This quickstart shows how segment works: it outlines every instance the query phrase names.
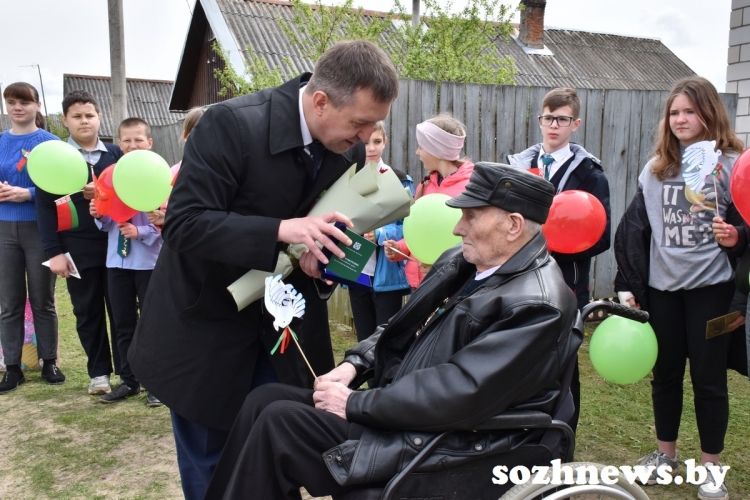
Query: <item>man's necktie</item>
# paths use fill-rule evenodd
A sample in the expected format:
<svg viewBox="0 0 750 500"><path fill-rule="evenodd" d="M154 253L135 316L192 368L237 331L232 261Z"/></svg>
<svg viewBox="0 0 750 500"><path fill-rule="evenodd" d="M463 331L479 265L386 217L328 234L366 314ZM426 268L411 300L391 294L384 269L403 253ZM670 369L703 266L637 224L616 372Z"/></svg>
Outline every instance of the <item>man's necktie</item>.
<svg viewBox="0 0 750 500"><path fill-rule="evenodd" d="M545 180L549 181L550 179L550 172L551 168L550 167L553 162L554 164L554 158L549 154L545 154L543 155L542 156L542 161L544 168L544 174Z"/></svg>
<svg viewBox="0 0 750 500"><path fill-rule="evenodd" d="M129 238L123 237L125 236L121 233L118 235L117 254L124 258L128 256L129 250Z"/></svg>
<svg viewBox="0 0 750 500"><path fill-rule="evenodd" d="M308 145L313 162L313 179L315 179L319 170L321 166L325 150L325 146L320 142L315 140Z"/></svg>

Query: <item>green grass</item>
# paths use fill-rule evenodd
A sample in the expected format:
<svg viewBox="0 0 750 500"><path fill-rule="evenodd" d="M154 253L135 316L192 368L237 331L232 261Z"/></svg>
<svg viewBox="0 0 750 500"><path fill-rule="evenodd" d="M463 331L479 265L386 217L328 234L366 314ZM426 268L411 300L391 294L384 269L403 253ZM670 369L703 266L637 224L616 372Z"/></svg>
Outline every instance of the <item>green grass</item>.
<svg viewBox="0 0 750 500"><path fill-rule="evenodd" d="M166 408L146 408L145 394L114 405L103 405L86 392L89 381L85 368L86 360L76 334L69 298L61 279L56 290L60 317L60 345L61 367L67 377L65 385L53 387L42 383L38 372L27 373L27 384L16 391L0 397L0 499L164 499L181 498L169 413ZM655 442L649 383L647 379L627 387L608 383L594 372L588 359L588 338L580 350L583 408L579 426L576 459L614 465L633 464L638 458L655 449ZM732 499L750 498L750 459L745 454L745 447L750 437L750 385L746 379L730 371L730 420L722 462L732 467L728 474L728 485ZM686 376L683 418L678 446L682 460L700 457L690 381ZM645 490L654 499L682 500L695 497L695 486L651 486ZM332 338L337 360L341 359L344 350L356 342L355 335L344 325L332 324Z"/></svg>

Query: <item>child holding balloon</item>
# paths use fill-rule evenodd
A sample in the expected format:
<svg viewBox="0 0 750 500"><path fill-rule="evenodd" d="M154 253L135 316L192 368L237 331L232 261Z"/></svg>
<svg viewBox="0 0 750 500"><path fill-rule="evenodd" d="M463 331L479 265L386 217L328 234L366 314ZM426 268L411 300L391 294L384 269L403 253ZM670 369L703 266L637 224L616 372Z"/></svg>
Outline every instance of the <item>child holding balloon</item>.
<svg viewBox="0 0 750 500"><path fill-rule="evenodd" d="M65 377L56 365L58 337L58 321L54 300L55 277L39 264L46 260L40 238L34 208L36 189L30 178L26 164L27 156L40 143L59 140L59 138L43 129L44 120L40 112L39 96L35 88L27 83L17 82L4 88L3 96L11 122L11 128L0 136L0 337L7 369L0 384L0 394L12 391L26 381L20 366L24 339L24 316L27 294L32 308L39 357L44 360L42 379L51 384L63 384Z"/></svg>
<svg viewBox="0 0 750 500"><path fill-rule="evenodd" d="M639 460L641 465L670 465L674 476L679 466L676 445L682 411L684 370L689 357L696 418L700 440L702 465L718 465L728 424L727 355L731 335L721 334L707 339L707 322L727 314L734 293L733 270L728 258L715 243L711 223L715 216L727 216L732 201L729 189L730 172L743 144L732 131L725 109L714 86L704 78L694 77L678 81L668 95L657 138L654 157L647 163L639 177L639 188L620 223L615 236L615 252L618 268L615 288L622 302L648 310L658 344L658 354L652 377L652 396L658 449ZM726 484L719 485L710 469L706 481L699 486L698 497L702 499L727 499ZM700 153L700 161L691 161L695 152ZM646 483L655 484L655 471Z"/></svg>
<svg viewBox="0 0 750 500"><path fill-rule="evenodd" d="M562 87L551 90L543 99L541 113L538 117L538 123L543 136L543 143L536 144L522 152L508 157L508 164L536 172L554 185L557 194L572 190L588 192L601 202L606 218L605 233L586 250L550 251L562 271L566 283L576 295L578 308L582 309L590 300L590 271L592 258L609 249L611 238L610 194L608 181L599 160L579 145L570 142L571 137L581 124L581 103L575 89ZM571 383L575 412L569 423L572 429L576 432L580 411L580 377L578 363L576 362ZM566 245L574 246L579 243L573 234L567 236L572 239ZM553 247L551 240L549 246Z"/></svg>
<svg viewBox="0 0 750 500"><path fill-rule="evenodd" d="M121 360L121 384L111 392L102 396L99 402L106 403L113 403L140 394L140 384L131 370L128 360L128 350L132 341L138 319L138 307L144 303L147 288L162 245L161 233L149 220L146 212L136 212L126 219L98 213L97 199L90 202L90 214L95 220L97 227L108 234L107 261L108 288L114 320L114 329ZM141 119L132 117L124 120L119 127L119 144L125 154L140 150L151 150L152 140L148 123ZM161 406L161 402L149 392L145 403L150 407ZM112 198L116 193L107 193Z"/></svg>
<svg viewBox="0 0 750 500"><path fill-rule="evenodd" d="M88 390L90 395L110 393L110 376L113 371L118 375L120 362L114 334L111 339L111 352L108 337L106 315L113 322L107 287L107 272L106 265L107 237L97 227L89 213L89 202L94 196L93 174L99 176L106 167L115 163L123 154L119 146L102 142L98 136L101 119L99 104L95 97L86 91L76 90L65 96L62 103L63 121L71 134L67 142L78 150L89 167L86 174L88 181L82 192L70 193L69 198L40 189L36 190L35 205L37 221L45 254L50 261L50 272L65 278L76 318L76 329L83 348L88 358L87 369L91 381ZM68 279L77 270L81 277ZM66 253L70 254L75 266L66 257Z"/></svg>
<svg viewBox="0 0 750 500"><path fill-rule="evenodd" d="M460 121L447 114L440 114L418 125L416 134L418 146L416 153L429 173L416 189L416 198L433 193L440 193L453 197L463 192L475 167L468 158L460 156L466 137L466 128ZM398 241L386 239L383 243L388 260L396 262L409 259L405 267L407 279L413 291L419 286L429 267L419 263L412 255L405 240L401 239Z"/></svg>

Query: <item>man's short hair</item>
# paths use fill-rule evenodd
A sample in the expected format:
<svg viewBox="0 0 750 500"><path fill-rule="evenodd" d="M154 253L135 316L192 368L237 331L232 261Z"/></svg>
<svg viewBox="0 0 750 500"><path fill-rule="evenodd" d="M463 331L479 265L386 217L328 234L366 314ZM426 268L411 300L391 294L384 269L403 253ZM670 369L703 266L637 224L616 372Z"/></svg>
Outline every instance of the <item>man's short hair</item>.
<svg viewBox="0 0 750 500"><path fill-rule="evenodd" d="M83 90L74 90L66 95L63 100L62 105L63 114L66 115L70 107L75 104L92 104L94 107L97 113L101 113L100 107L96 98L88 92Z"/></svg>
<svg viewBox="0 0 750 500"><path fill-rule="evenodd" d="M551 113L564 106L570 106L573 112L573 118L578 119L580 114L580 100L575 90L571 88L563 87L559 88L556 88L547 93L542 104L542 110L547 107Z"/></svg>
<svg viewBox="0 0 750 500"><path fill-rule="evenodd" d="M398 76L395 67L387 54L374 43L365 40L340 41L321 55L316 63L313 75L309 81L306 91L310 95L317 91L324 91L330 99L334 107L341 108L351 103L357 90L369 89L378 103L389 103L395 100L398 94Z"/></svg>
<svg viewBox="0 0 750 500"><path fill-rule="evenodd" d="M118 132L120 136L123 129L136 127L139 126L143 126L145 129L147 138L151 138L151 129L149 124L144 120L138 117L129 117L122 121L118 128Z"/></svg>

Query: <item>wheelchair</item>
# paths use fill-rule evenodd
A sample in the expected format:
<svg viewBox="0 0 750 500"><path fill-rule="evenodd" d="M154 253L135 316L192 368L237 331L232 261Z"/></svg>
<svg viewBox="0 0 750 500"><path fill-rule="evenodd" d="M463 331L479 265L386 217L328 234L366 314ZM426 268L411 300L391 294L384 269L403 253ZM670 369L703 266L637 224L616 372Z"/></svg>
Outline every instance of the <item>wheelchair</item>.
<svg viewBox="0 0 750 500"><path fill-rule="evenodd" d="M638 485L629 483L619 471L617 477L610 475L615 484L586 484L585 478L594 473L599 477L603 465L587 463L571 463L575 446L575 435L567 423L572 415L573 406L570 385L575 360L573 356L561 380L562 390L551 416L539 411L505 411L470 429L454 429L437 435L384 487L371 487L334 496L332 500L499 500L558 500L567 499L582 500L605 499L628 500L649 500L648 496ZM438 471L420 471L419 467L445 439L453 433L462 431L483 432L521 431L527 436L522 445L508 452L491 455ZM648 321L648 313L607 301L593 301L583 308L575 327L583 331L583 321L597 311L618 315L644 323ZM514 485L507 475L516 467L532 471L534 466L548 466L556 458L563 462L560 468L571 467L570 476L561 480L554 478L552 468L543 476L534 474L522 484ZM505 484L496 471L498 466L504 466Z"/></svg>

